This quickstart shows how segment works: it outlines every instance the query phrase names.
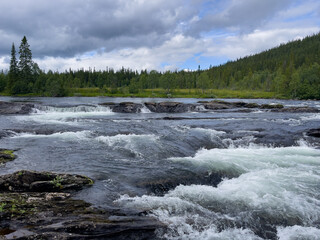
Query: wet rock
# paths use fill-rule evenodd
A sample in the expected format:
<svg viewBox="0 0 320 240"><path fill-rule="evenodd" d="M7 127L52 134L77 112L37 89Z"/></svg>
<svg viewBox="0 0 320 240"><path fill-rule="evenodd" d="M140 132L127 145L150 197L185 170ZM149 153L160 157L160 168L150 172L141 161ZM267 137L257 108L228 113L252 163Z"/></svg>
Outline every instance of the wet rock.
<svg viewBox="0 0 320 240"><path fill-rule="evenodd" d="M275 112L281 112L298 113L316 113L320 112L320 110L316 108L312 107L307 107L308 106L304 107L289 107L285 108L273 109L270 111Z"/></svg>
<svg viewBox="0 0 320 240"><path fill-rule="evenodd" d="M232 108L232 105L226 102L220 101L210 101L212 102L205 103L202 105L206 108L204 109L215 110L228 109Z"/></svg>
<svg viewBox="0 0 320 240"><path fill-rule="evenodd" d="M2 149L0 149L0 150L0 164L3 164L10 161L14 160L17 157L13 154L14 150Z"/></svg>
<svg viewBox="0 0 320 240"><path fill-rule="evenodd" d="M122 102L122 103L114 105L112 108L113 112L124 113L137 113L141 112L141 110L143 106L142 104L139 104L131 102Z"/></svg>
<svg viewBox="0 0 320 240"><path fill-rule="evenodd" d="M281 109L285 107L281 104L263 104L259 107L262 109Z"/></svg>
<svg viewBox="0 0 320 240"><path fill-rule="evenodd" d="M143 108L143 105L138 103L128 102L115 103L111 102L105 102L107 103L102 103L98 105L105 106L106 106L112 109L113 112L122 113L140 113L142 108Z"/></svg>
<svg viewBox="0 0 320 240"><path fill-rule="evenodd" d="M87 177L79 175L62 174L47 172L39 172L23 170L11 174L0 176L0 192L50 192L63 191L78 190L83 188L84 186L93 184L93 180Z"/></svg>
<svg viewBox="0 0 320 240"><path fill-rule="evenodd" d="M310 129L308 132L307 130L307 135L313 137L320 138L320 128L316 129Z"/></svg>
<svg viewBox="0 0 320 240"><path fill-rule="evenodd" d="M8 102L0 101L0 114L4 115L17 114L28 114L32 112L34 105L35 104L24 103Z"/></svg>
<svg viewBox="0 0 320 240"><path fill-rule="evenodd" d="M162 113L182 113L194 110L195 109L195 105L189 104L185 104L178 102L162 102L158 103L150 102L146 102L145 105L151 112Z"/></svg>
<svg viewBox="0 0 320 240"><path fill-rule="evenodd" d="M204 185L208 185L216 187L222 180L224 178L231 178L239 175L237 173L215 172L211 172L197 173L186 171L184 171L177 175L172 175L160 177L156 179L143 180L136 183L136 187L141 187L146 189L150 192L154 194L162 196L168 192L168 191L173 189L179 185L188 185L195 184Z"/></svg>
<svg viewBox="0 0 320 240"><path fill-rule="evenodd" d="M58 176L62 178L62 185L64 180L69 184L81 185L86 184L90 184L92 180L87 181L87 177L76 175L60 174L45 172L21 171L17 173L1 176L1 186L5 185L5 191L1 188L0 195L0 239L103 239L157 239L156 230L164 227L164 225L152 218L144 216L144 213L125 213L119 210L106 210L94 208L88 203L82 200L77 200L72 198L73 188L69 188L69 192L59 192L66 189L56 188L57 192L50 192L52 188L47 189L42 192L35 192L29 191L30 186L36 182L41 182L41 189L43 182ZM5 184L15 185L9 190L10 187ZM12 181L17 181L16 185Z"/></svg>

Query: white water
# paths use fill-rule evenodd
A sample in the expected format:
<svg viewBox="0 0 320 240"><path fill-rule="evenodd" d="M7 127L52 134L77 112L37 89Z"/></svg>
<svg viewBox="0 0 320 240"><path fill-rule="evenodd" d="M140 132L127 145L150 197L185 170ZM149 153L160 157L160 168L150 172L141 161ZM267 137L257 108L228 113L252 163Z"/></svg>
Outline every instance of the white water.
<svg viewBox="0 0 320 240"><path fill-rule="evenodd" d="M24 121L31 121L43 124L74 124L78 122L82 118L102 116L106 116L115 115L109 107L95 106L87 106L65 107L60 107L42 106L34 109L34 113L30 115L24 116L17 116L18 119Z"/></svg>
<svg viewBox="0 0 320 240"><path fill-rule="evenodd" d="M84 130L86 131L68 132L59 132L51 134L46 134L48 135L43 134L25 133L20 133L13 136L11 138L15 139L16 138L54 138L71 141L88 140L92 137L92 132L90 131Z"/></svg>
<svg viewBox="0 0 320 240"><path fill-rule="evenodd" d="M172 161L190 164L190 169L204 169L211 172L219 171L236 174L235 178L223 180L217 187L202 185L193 185L187 186L181 185L170 191L162 197L145 195L141 197L134 197L122 196L117 202L122 205L149 211L151 215L168 225L170 230L164 234L166 238L173 239L260 239L249 229L239 229L231 226L221 232L217 229L217 224L222 221L242 222L246 221L250 224L255 224L255 218L253 214L259 213L265 216L274 218L279 224L283 221L288 220L297 221L307 227L281 228L280 224L277 230L279 239L317 239L308 236L315 236L320 230L311 226L320 219L320 150L305 145L293 147L272 148L258 146L254 146L224 149L199 150L194 157L178 158L171 158ZM297 233L308 237L302 238L292 238Z"/></svg>

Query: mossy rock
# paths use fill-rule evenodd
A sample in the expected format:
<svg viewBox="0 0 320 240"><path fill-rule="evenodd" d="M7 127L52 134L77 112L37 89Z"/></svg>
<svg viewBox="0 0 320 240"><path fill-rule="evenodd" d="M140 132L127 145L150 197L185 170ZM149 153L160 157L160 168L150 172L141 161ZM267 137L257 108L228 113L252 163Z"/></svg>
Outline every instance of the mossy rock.
<svg viewBox="0 0 320 240"><path fill-rule="evenodd" d="M93 180L85 176L68 174L61 174L49 172L41 172L22 170L17 172L10 174L0 176L0 192L67 192L81 189L86 186L93 184Z"/></svg>
<svg viewBox="0 0 320 240"><path fill-rule="evenodd" d="M14 150L2 149L0 149L0 164L3 164L10 161L14 160L16 157L15 153L14 155Z"/></svg>

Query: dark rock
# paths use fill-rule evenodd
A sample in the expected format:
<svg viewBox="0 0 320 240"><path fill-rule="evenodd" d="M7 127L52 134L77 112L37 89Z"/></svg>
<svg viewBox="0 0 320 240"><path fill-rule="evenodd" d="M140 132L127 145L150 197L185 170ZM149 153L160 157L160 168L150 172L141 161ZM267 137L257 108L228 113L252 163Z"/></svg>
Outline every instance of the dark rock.
<svg viewBox="0 0 320 240"><path fill-rule="evenodd" d="M34 104L25 103L9 102L0 101L0 114L6 115L13 114L27 114L31 113L34 106Z"/></svg>
<svg viewBox="0 0 320 240"><path fill-rule="evenodd" d="M60 174L48 172L39 172L23 170L11 174L0 176L0 192L56 192L64 191L77 190L81 189L87 185L93 184L93 182L90 178L80 175Z"/></svg>
<svg viewBox="0 0 320 240"><path fill-rule="evenodd" d="M144 105L140 104L129 102L122 102L122 103L114 105L112 108L113 112L124 113L137 113L141 112L141 110L143 106Z"/></svg>
<svg viewBox="0 0 320 240"><path fill-rule="evenodd" d="M308 132L307 130L307 134L308 136L320 138L320 128L316 129L310 129Z"/></svg>
<svg viewBox="0 0 320 240"><path fill-rule="evenodd" d="M281 104L263 104L259 107L262 109L281 109L285 107Z"/></svg>
<svg viewBox="0 0 320 240"><path fill-rule="evenodd" d="M169 191L169 190L173 189L179 185L188 185L193 184L206 185L210 185L215 187L221 182L223 178L232 178L239 175L236 173L228 173L220 171L213 172L209 172L197 173L186 171L182 171L179 175L174 175L164 176L156 179L152 179L139 181L136 184L137 187L141 187L146 189L150 192L157 195L163 195Z"/></svg>
<svg viewBox="0 0 320 240"><path fill-rule="evenodd" d="M143 108L143 105L138 103L128 102L115 103L111 102L105 102L107 103L102 103L98 105L106 106L112 109L113 112L122 113L140 113L142 108Z"/></svg>
<svg viewBox="0 0 320 240"><path fill-rule="evenodd" d="M151 112L162 113L181 113L191 111L195 109L195 105L189 104L185 104L178 102L159 102L161 103L146 102L145 105Z"/></svg>
<svg viewBox="0 0 320 240"><path fill-rule="evenodd" d="M205 103L202 105L206 108L204 109L214 110L229 109L233 107L231 103L229 102L227 102L219 100L215 100L207 103Z"/></svg>
<svg viewBox="0 0 320 240"><path fill-rule="evenodd" d="M273 109L270 111L275 112L281 112L298 113L319 113L320 111L319 109L313 107L309 107L305 106L307 107L292 107L276 109Z"/></svg>
<svg viewBox="0 0 320 240"><path fill-rule="evenodd" d="M137 212L133 213L125 213L119 210L106 210L94 208L88 203L82 200L77 200L72 198L73 189L78 189L87 184L91 184L92 180L84 176L65 174L60 174L44 172L21 171L11 174L0 176L0 201L1 205L0 218L0 239L41 239L157 239L156 231L166 227L163 224L152 218L146 217L144 213ZM54 189L48 184L55 182L54 178L64 186L55 188L56 192L51 192ZM74 187L68 189L71 193L61 192L57 192L66 190L65 185L71 185Z"/></svg>
<svg viewBox="0 0 320 240"><path fill-rule="evenodd" d="M247 108L258 108L261 106L259 104L255 103L246 103L245 106Z"/></svg>

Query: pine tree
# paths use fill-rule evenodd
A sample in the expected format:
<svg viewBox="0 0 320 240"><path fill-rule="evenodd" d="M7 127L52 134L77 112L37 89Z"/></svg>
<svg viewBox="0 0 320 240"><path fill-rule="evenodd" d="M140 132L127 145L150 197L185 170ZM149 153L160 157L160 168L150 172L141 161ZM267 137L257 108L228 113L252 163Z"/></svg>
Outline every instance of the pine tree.
<svg viewBox="0 0 320 240"><path fill-rule="evenodd" d="M26 37L24 36L21 42L21 44L19 48L19 52L20 56L18 65L21 79L21 82L22 86L20 86L22 92L27 92L31 90L32 89L33 81L33 67L32 54Z"/></svg>
<svg viewBox="0 0 320 240"><path fill-rule="evenodd" d="M12 44L11 55L10 66L9 73L8 90L11 94L12 93L14 85L18 82L19 73L18 64L17 66L16 52L14 43Z"/></svg>

